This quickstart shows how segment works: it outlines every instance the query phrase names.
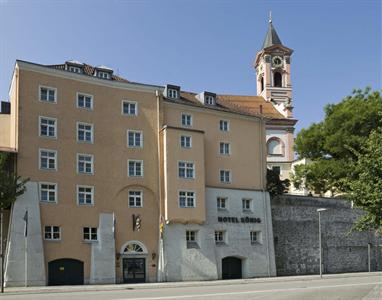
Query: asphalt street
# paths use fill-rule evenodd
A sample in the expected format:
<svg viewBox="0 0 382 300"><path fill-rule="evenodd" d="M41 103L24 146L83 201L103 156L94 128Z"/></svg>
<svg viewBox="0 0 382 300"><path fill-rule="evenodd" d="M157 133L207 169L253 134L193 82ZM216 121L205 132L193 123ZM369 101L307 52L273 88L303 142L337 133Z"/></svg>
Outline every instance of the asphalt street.
<svg viewBox="0 0 382 300"><path fill-rule="evenodd" d="M141 287L130 287L127 285L119 286L120 289L114 290L83 290L73 291L72 287L60 287L55 291L50 290L44 291L35 290L33 294L19 293L2 295L0 298L6 300L22 300L20 299L41 300L49 299L60 300L67 299L74 300L81 299L104 300L156 300L187 299L202 300L206 299L211 300L242 300L259 299L282 300L286 299L291 300L366 300L382 300L382 277L380 272L374 275L345 277L334 277L319 279L319 277L312 279L297 278L292 280L288 279L284 280L281 278L277 280L265 280L261 282L248 280L244 281L240 280L213 284L195 283L195 285L189 286L174 285L170 287L158 285L149 288Z"/></svg>

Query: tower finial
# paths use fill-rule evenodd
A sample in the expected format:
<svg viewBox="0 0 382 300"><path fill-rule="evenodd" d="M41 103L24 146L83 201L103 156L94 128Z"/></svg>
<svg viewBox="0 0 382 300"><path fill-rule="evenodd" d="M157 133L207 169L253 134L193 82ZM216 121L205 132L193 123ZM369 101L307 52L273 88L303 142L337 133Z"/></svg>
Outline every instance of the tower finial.
<svg viewBox="0 0 382 300"><path fill-rule="evenodd" d="M269 23L272 23L272 13L273 12L269 11Z"/></svg>

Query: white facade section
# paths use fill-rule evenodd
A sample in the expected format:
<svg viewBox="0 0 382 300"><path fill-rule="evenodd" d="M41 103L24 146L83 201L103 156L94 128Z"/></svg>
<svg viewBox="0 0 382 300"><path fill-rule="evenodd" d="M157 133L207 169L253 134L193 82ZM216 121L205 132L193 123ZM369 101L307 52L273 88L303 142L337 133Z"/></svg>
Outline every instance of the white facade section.
<svg viewBox="0 0 382 300"><path fill-rule="evenodd" d="M164 232L164 276L166 281L209 280L222 279L222 259L228 257L233 257L241 259L242 267L242 278L263 277L276 275L272 228L270 201L268 193L260 191L237 190L233 189L206 188L206 199L207 219L204 224L166 224ZM196 231L196 246L187 247L186 236L186 231ZM252 200L252 212L243 212L242 203L243 198ZM225 236L224 243L215 244L215 231L224 231ZM261 232L262 240L258 243L251 243L251 231ZM227 209L217 209L217 197L227 198ZM222 218L228 221L228 217L238 222L222 222ZM258 221L250 223L250 219Z"/></svg>
<svg viewBox="0 0 382 300"><path fill-rule="evenodd" d="M12 286L24 286L26 281L29 286L42 286L46 285L45 268L40 215L38 187L38 182L28 182L26 185L26 192L18 198L13 205L11 215L8 246L7 247L5 273L5 285L9 287ZM25 223L24 218L26 210L28 213L28 223L27 238L24 234L25 230Z"/></svg>

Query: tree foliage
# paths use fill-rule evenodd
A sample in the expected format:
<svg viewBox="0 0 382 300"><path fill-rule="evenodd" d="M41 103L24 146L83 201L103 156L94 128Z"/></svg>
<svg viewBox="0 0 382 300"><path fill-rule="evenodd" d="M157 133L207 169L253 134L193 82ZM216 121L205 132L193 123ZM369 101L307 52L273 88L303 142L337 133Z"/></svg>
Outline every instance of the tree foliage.
<svg viewBox="0 0 382 300"><path fill-rule="evenodd" d="M18 196L22 195L25 191L25 184L29 179L22 179L21 177L16 175L9 169L7 165L9 162L9 154L4 152L0 152L0 209L6 209L10 207L12 203L16 200Z"/></svg>
<svg viewBox="0 0 382 300"><path fill-rule="evenodd" d="M282 194L287 192L290 184L290 183L289 179L281 180L279 174L271 169L267 169L267 190L269 193L271 197Z"/></svg>
<svg viewBox="0 0 382 300"><path fill-rule="evenodd" d="M355 206L360 208L366 213L356 222L355 229L360 230L375 229L382 235L382 128L379 128L371 133L369 138L366 143L362 148L360 152L355 152L355 154L358 158L354 165L357 176L353 179L348 180L349 191L348 196Z"/></svg>
<svg viewBox="0 0 382 300"><path fill-rule="evenodd" d="M382 126L382 98L379 91L372 92L370 88L363 90L354 90L352 94L336 104L330 104L325 107L325 117L323 121L312 125L306 129L302 129L297 136L295 143L295 150L300 158L306 158L310 159L311 163L307 165L298 166L292 180L296 187L301 186L303 181L305 186L316 193L322 194L328 191L332 192L333 195L346 192L348 189L347 183L349 178L356 178L357 175L352 166L358 159L356 153L360 152L368 137L371 131Z"/></svg>

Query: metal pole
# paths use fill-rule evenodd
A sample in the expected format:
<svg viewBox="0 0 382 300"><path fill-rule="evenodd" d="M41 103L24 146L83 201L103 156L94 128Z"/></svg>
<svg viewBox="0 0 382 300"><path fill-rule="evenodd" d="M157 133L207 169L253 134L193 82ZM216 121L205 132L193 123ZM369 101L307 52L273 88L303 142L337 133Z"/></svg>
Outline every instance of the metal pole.
<svg viewBox="0 0 382 300"><path fill-rule="evenodd" d="M27 250L27 236L25 236L25 287L29 286L28 285L28 265Z"/></svg>
<svg viewBox="0 0 382 300"><path fill-rule="evenodd" d="M371 272L371 245L372 244L368 243L368 272Z"/></svg>
<svg viewBox="0 0 382 300"><path fill-rule="evenodd" d="M318 211L318 215L319 229L319 266L320 278L322 278L322 254L321 237L321 224L320 211Z"/></svg>
<svg viewBox="0 0 382 300"><path fill-rule="evenodd" d="M4 215L2 207L0 215L1 219L0 224L0 246L1 264L1 293L4 293L4 261L3 244L3 217Z"/></svg>

